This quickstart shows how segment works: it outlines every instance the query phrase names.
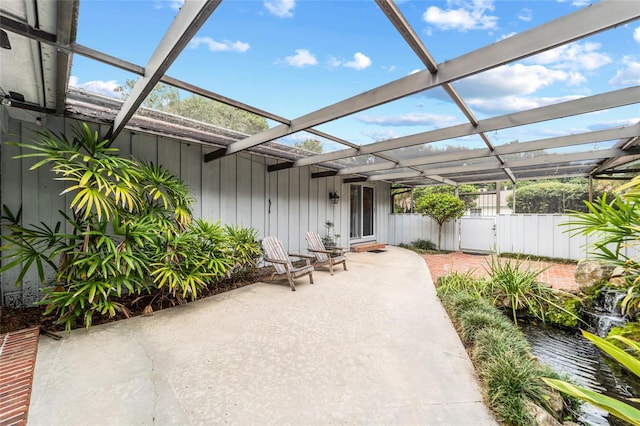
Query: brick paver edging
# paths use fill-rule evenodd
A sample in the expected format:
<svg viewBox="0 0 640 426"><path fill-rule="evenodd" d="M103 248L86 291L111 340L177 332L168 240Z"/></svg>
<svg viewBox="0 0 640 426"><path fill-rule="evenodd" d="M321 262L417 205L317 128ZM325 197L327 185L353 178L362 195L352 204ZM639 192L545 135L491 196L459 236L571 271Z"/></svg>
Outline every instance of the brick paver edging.
<svg viewBox="0 0 640 426"><path fill-rule="evenodd" d="M0 335L0 426L26 425L31 394L33 375L36 359L38 343L39 327L34 327Z"/></svg>

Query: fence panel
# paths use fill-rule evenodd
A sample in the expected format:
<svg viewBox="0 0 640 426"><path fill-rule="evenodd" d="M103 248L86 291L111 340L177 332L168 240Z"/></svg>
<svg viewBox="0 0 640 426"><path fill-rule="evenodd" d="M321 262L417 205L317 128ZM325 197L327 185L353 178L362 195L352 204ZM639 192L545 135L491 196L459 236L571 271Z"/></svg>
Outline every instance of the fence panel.
<svg viewBox="0 0 640 426"><path fill-rule="evenodd" d="M578 260L583 258L590 257L588 244L595 239L579 235L574 235L569 226L563 225L571 219L569 215L549 214L532 214L518 215L500 215L496 217L496 234L497 252L504 253L514 253L526 255ZM419 238L438 243L438 225L430 218L417 214L390 214L389 219L388 244L397 245L402 243L407 244ZM464 217L458 221L443 225L442 250L460 250L460 241L464 241L463 250L470 247L475 250L488 251L496 251L493 240L481 232L477 232L473 227L478 218ZM625 255L635 258L640 257L640 247L630 245L623 250Z"/></svg>

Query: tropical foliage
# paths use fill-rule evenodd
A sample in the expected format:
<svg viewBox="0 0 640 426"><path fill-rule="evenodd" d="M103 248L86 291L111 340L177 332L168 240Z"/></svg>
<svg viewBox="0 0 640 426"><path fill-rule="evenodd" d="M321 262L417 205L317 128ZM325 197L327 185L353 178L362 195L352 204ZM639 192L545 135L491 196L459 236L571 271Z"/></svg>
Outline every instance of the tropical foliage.
<svg viewBox="0 0 640 426"><path fill-rule="evenodd" d="M589 247L589 254L609 264L622 268L628 285L627 294L622 303L623 312L633 318L640 309L640 261L636 255L627 253L634 253L640 243L640 177L636 177L626 184L619 187L615 194L611 197L604 195L594 203L584 202L588 212L573 212L571 220L564 224L572 235L586 235L593 239Z"/></svg>
<svg viewBox="0 0 640 426"><path fill-rule="evenodd" d="M513 321L517 324L518 316L526 315L538 319L543 322L547 322L547 315L550 311L557 312L564 312L577 322L578 314L570 311L562 305L558 296L562 295L566 298L576 298L566 292L555 291L539 281L538 276L546 269L537 269L526 266L518 259L505 259L494 256L489 261L491 288L494 299L494 305L503 307L511 310Z"/></svg>
<svg viewBox="0 0 640 426"><path fill-rule="evenodd" d="M614 416L627 422L633 425L640 425L640 410L627 403L576 385L560 380L552 378L542 378L548 385L566 394L587 402L606 411ZM629 353L610 342L595 335L583 330L582 333L586 338L594 343L597 347L632 373L640 378L640 343L620 336L613 337L628 346L631 353ZM640 403L640 399L631 397L630 402Z"/></svg>
<svg viewBox="0 0 640 426"><path fill-rule="evenodd" d="M68 184L62 194L70 196L69 212L60 212L62 220L55 224L22 225L21 210L15 213L5 206L1 224L9 231L3 237L2 254L6 261L0 272L16 267L20 268L16 283L20 284L28 270L34 267L41 283L53 282L44 289L46 313L56 313L59 321L68 329L80 322L89 327L95 315L115 316L117 312L130 315L122 300L123 295L150 295L151 302L174 304L197 298L202 290L231 273L255 266L255 259L260 253L255 231L224 227L201 220L193 220L191 209L193 198L185 184L159 165L118 157L118 151L85 124L75 129L75 136L71 141L63 134L40 132L34 143L16 143L26 152L17 158L33 158L37 160L30 170L49 165L58 180Z"/></svg>

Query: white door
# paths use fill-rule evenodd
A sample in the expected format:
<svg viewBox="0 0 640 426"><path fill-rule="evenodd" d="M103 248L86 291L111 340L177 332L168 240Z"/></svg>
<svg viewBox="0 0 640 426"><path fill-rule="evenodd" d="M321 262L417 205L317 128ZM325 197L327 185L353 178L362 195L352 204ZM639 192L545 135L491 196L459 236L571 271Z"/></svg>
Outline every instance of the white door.
<svg viewBox="0 0 640 426"><path fill-rule="evenodd" d="M473 217L465 216L460 219L460 251L483 252L496 252L496 218L492 216L490 217Z"/></svg>

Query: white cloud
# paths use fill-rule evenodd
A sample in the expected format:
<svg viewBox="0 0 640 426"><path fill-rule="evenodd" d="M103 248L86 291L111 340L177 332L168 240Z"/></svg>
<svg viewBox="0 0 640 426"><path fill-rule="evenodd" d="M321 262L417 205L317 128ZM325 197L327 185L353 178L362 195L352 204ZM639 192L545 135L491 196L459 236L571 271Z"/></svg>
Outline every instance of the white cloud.
<svg viewBox="0 0 640 426"><path fill-rule="evenodd" d="M633 126L637 124L640 117L636 118L623 119L613 120L608 120L591 123L589 127L604 128L620 127Z"/></svg>
<svg viewBox="0 0 640 426"><path fill-rule="evenodd" d="M293 10L296 5L296 0L265 0L264 3L265 8L272 14L279 17L284 18L288 18L293 17Z"/></svg>
<svg viewBox="0 0 640 426"><path fill-rule="evenodd" d="M332 68L344 67L348 68L352 68L358 70L362 70L368 68L372 63L371 59L362 53L357 51L354 55L354 60L350 61L342 61L334 57L330 57L327 61L327 65Z"/></svg>
<svg viewBox="0 0 640 426"><path fill-rule="evenodd" d="M431 126L442 127L457 120L454 116L452 116L424 113L406 113L408 114L392 115L382 115L378 116L362 115L358 116L357 119L364 124L370 124L384 126Z"/></svg>
<svg viewBox="0 0 640 426"><path fill-rule="evenodd" d="M215 52L229 51L238 52L246 52L251 46L247 43L238 41L234 42L229 41L225 40L221 42L219 42L209 37L195 37L190 41L189 46L191 48L197 48L201 45L205 45L210 51Z"/></svg>
<svg viewBox="0 0 640 426"><path fill-rule="evenodd" d="M640 85L640 62L633 61L632 57L625 57L623 60L625 67L617 71L616 75L608 83L613 86L631 86Z"/></svg>
<svg viewBox="0 0 640 426"><path fill-rule="evenodd" d="M573 95L572 96L556 97L534 97L508 96L490 99L467 99L467 103L475 109L484 113L499 114L508 113L525 110L577 99L581 97Z"/></svg>
<svg viewBox="0 0 640 426"><path fill-rule="evenodd" d="M327 61L327 65L332 68L336 68L341 66L342 62L336 58L334 57L330 57Z"/></svg>
<svg viewBox="0 0 640 426"><path fill-rule="evenodd" d="M590 4L590 0L577 0L572 2L572 5L576 7L582 7L587 6Z"/></svg>
<svg viewBox="0 0 640 426"><path fill-rule="evenodd" d="M318 63L316 57L312 54L306 49L295 49L295 55L286 57L285 62L289 65L301 68L307 66L315 65Z"/></svg>
<svg viewBox="0 0 640 426"><path fill-rule="evenodd" d="M532 10L528 8L524 8L521 12L517 17L518 19L523 21L528 22L532 20L532 16L533 14Z"/></svg>
<svg viewBox="0 0 640 426"><path fill-rule="evenodd" d="M454 30L465 31L479 29L497 29L498 17L486 14L494 9L493 0L473 0L455 3L462 7L457 8L441 9L435 5L430 7L423 13L423 20L428 23L442 30Z"/></svg>
<svg viewBox="0 0 640 426"><path fill-rule="evenodd" d="M496 68L464 79L453 84L463 97L478 98L488 97L492 98L505 96L530 94L542 88L557 82L569 82L574 83L580 80L580 76L563 71L550 69L541 65L533 65L513 64Z"/></svg>
<svg viewBox="0 0 640 426"><path fill-rule="evenodd" d="M343 65L344 67L351 68L358 70L362 70L368 68L372 63L371 59L362 53L357 51L354 55L354 61L345 62Z"/></svg>
<svg viewBox="0 0 640 426"><path fill-rule="evenodd" d="M366 131L362 132L363 135L368 137L374 141L380 141L392 139L397 138L399 135L394 132L393 130L389 129L383 129L379 130L371 131Z"/></svg>
<svg viewBox="0 0 640 426"><path fill-rule="evenodd" d="M561 46L539 54L528 59L527 62L532 62L547 65L553 64L557 68L577 70L585 70L589 71L594 70L612 62L612 59L606 54L598 52L601 46L600 44L591 42L579 43L576 42Z"/></svg>
<svg viewBox="0 0 640 426"><path fill-rule="evenodd" d="M633 36L635 41L639 43L640 43L640 27L637 27L634 31Z"/></svg>
<svg viewBox="0 0 640 426"><path fill-rule="evenodd" d="M96 93L102 95L114 98L119 98L123 95L115 90L120 86L116 80L103 81L99 80L90 81L85 83L79 83L77 76L70 76L69 81L69 86L85 90L92 93Z"/></svg>

